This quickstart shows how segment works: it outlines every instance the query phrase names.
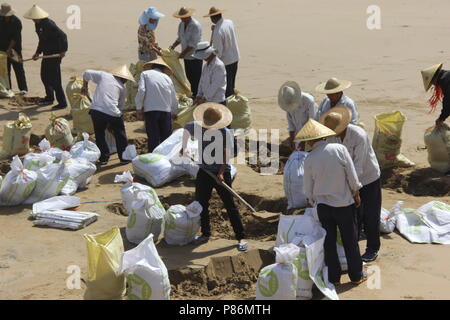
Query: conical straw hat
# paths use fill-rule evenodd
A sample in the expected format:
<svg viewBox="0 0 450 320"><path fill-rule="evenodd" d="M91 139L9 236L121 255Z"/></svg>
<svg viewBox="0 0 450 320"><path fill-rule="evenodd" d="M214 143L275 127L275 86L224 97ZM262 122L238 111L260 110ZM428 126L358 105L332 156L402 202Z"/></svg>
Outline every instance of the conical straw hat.
<svg viewBox="0 0 450 320"><path fill-rule="evenodd" d="M430 67L422 70L421 72L423 80L423 84L426 92L427 91L428 91L432 84L432 81L435 74L440 71L443 65L442 62L441 64L437 64Z"/></svg>
<svg viewBox="0 0 450 320"><path fill-rule="evenodd" d="M233 117L232 113L229 108L225 107L224 105L210 102L206 102L196 107L193 113L193 117L195 121L200 122L201 126L207 129L221 129L226 127L231 124Z"/></svg>
<svg viewBox="0 0 450 320"><path fill-rule="evenodd" d="M24 18L29 19L41 19L48 18L49 16L49 14L38 6L37 5L33 5L33 7L24 14Z"/></svg>
<svg viewBox="0 0 450 320"><path fill-rule="evenodd" d="M341 80L333 77L334 78L331 78L326 82L320 84L315 88L316 92L326 94L331 94L340 92L350 87L352 83L349 81L345 80Z"/></svg>
<svg viewBox="0 0 450 320"><path fill-rule="evenodd" d="M123 65L123 66L116 68L110 71L111 74L118 77L135 82L135 80L133 76L129 70L127 66L128 65Z"/></svg>
<svg viewBox="0 0 450 320"><path fill-rule="evenodd" d="M306 141L315 140L327 137L336 135L336 133L332 130L312 119L309 119L308 121L299 132L296 137L297 140L302 141Z"/></svg>
<svg viewBox="0 0 450 320"><path fill-rule="evenodd" d="M320 117L319 122L334 131L338 135L344 131L348 126L351 121L352 117L352 111L348 107L342 106L337 106L330 109L326 112Z"/></svg>
<svg viewBox="0 0 450 320"><path fill-rule="evenodd" d="M154 65L158 65L166 67L170 72L171 74L172 72L172 70L170 66L160 57L159 57L154 60L147 62L142 66L145 68L149 68Z"/></svg>
<svg viewBox="0 0 450 320"><path fill-rule="evenodd" d="M178 11L173 14L173 17L178 18L186 18L191 16L195 13L195 9L183 7L178 10Z"/></svg>
<svg viewBox="0 0 450 320"><path fill-rule="evenodd" d="M210 8L209 13L209 14L202 16L205 17L209 17L221 14L225 12L225 10L217 8L213 6L213 7Z"/></svg>

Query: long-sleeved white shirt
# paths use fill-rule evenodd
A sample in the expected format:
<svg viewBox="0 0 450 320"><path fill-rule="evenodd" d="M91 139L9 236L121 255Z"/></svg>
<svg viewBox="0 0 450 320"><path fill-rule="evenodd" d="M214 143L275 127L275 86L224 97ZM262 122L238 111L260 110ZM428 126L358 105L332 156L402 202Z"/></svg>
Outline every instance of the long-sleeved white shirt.
<svg viewBox="0 0 450 320"><path fill-rule="evenodd" d="M171 78L160 70L158 68L142 72L141 75L138 87L138 91L135 98L136 110L144 110L144 112L153 111L171 112L173 114L177 114L178 108L178 103L175 89Z"/></svg>
<svg viewBox="0 0 450 320"><path fill-rule="evenodd" d="M375 181L380 178L380 168L369 137L365 130L355 125L349 124L346 131L346 134L343 141L338 137L330 137L326 141L343 144L347 149L352 159L359 179L362 185L365 186Z"/></svg>
<svg viewBox="0 0 450 320"><path fill-rule="evenodd" d="M222 103L225 99L225 92L227 83L226 78L226 71L224 63L216 56L212 60L208 65L208 63L204 63L200 80L198 90L197 96L204 97L209 102Z"/></svg>
<svg viewBox="0 0 450 320"><path fill-rule="evenodd" d="M345 207L354 203L353 196L362 186L358 179L356 171L349 153L346 147L341 144L333 143L329 143L326 141L319 141L314 145L312 150L305 160L304 169L304 192L310 203L314 205L321 204L325 204L334 207Z"/></svg>
<svg viewBox="0 0 450 320"><path fill-rule="evenodd" d="M178 28L178 36L177 41L181 43L183 52L187 47L192 47L193 49L185 55L184 60L194 60L192 53L196 50L197 44L201 41L202 37L202 31L200 23L196 19L192 18L187 26L185 31L185 23L180 21Z"/></svg>
<svg viewBox="0 0 450 320"><path fill-rule="evenodd" d="M90 108L104 113L114 117L120 117L122 113L121 110L124 106L126 95L126 90L124 84L114 76L108 72L93 70L86 70L83 74L83 79L86 81L92 81L97 84L92 103Z"/></svg>
<svg viewBox="0 0 450 320"><path fill-rule="evenodd" d="M294 131L296 133L298 133L309 119L317 120L317 113L318 109L313 96L307 93L302 92L299 103L299 107L293 110L286 113L288 124L288 132Z"/></svg>
<svg viewBox="0 0 450 320"><path fill-rule="evenodd" d="M222 60L225 65L229 65L239 61L240 56L234 24L231 20L225 19L222 18L215 26L212 36L212 43L213 47L217 50L218 57Z"/></svg>
<svg viewBox="0 0 450 320"><path fill-rule="evenodd" d="M357 124L359 119L357 107L354 101L350 98L343 94L336 106L345 106L349 108L352 112L352 118L351 123L353 124ZM325 97L321 104L319 108L319 117L330 109L331 104L330 103L330 99L327 97Z"/></svg>

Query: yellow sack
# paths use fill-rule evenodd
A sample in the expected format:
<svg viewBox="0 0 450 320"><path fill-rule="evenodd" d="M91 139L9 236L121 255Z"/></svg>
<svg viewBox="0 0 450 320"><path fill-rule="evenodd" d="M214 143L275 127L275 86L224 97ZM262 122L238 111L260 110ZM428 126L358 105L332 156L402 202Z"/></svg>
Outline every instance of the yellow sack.
<svg viewBox="0 0 450 320"><path fill-rule="evenodd" d="M83 84L83 80L82 79L78 79L76 76L72 76L66 87L66 95L69 101L71 107L73 107L78 101L77 97L75 95L81 93L81 89Z"/></svg>
<svg viewBox="0 0 450 320"><path fill-rule="evenodd" d="M395 111L393 112L383 113L375 116L375 129L372 144L381 168L385 168L397 166L400 167L410 167L415 164L401 154L401 146L402 138L401 140L402 128L406 118L400 111Z"/></svg>
<svg viewBox="0 0 450 320"><path fill-rule="evenodd" d="M23 113L19 113L18 119L14 121L9 121L4 125L3 138L3 149L0 155L0 159L5 159L15 155L23 155L29 153L29 145L32 126L30 119Z"/></svg>
<svg viewBox="0 0 450 320"><path fill-rule="evenodd" d="M7 65L7 60L8 58L6 53L2 51L0 51L0 97L5 98L10 98L14 96L14 94L11 89L11 86L9 80Z"/></svg>
<svg viewBox="0 0 450 320"><path fill-rule="evenodd" d="M433 127L429 128L425 131L424 138L428 153L428 160L432 168L443 173L450 171L450 127L445 124L440 127Z"/></svg>
<svg viewBox="0 0 450 320"><path fill-rule="evenodd" d="M245 96L240 95L238 91L235 91L235 94L228 97L227 100L227 106L233 114L233 120L230 126L233 129L242 129L246 130L250 129L251 125L251 111L248 105L248 100Z"/></svg>
<svg viewBox="0 0 450 320"><path fill-rule="evenodd" d="M176 92L179 94L183 94L190 97L192 94L189 83L186 77L185 72L180 63L180 59L178 57L179 53L173 50L169 49L165 49L161 51L161 57L169 66L172 70L172 74L171 78L174 84Z"/></svg>
<svg viewBox="0 0 450 320"><path fill-rule="evenodd" d="M74 141L71 131L69 122L63 118L56 118L56 115L52 113L50 119L50 123L47 127L45 133L46 138L50 143L52 147L56 147L64 150L69 151Z"/></svg>
<svg viewBox="0 0 450 320"><path fill-rule="evenodd" d="M77 133L81 132L81 133L85 132L89 134L94 134L94 129L92 119L89 113L91 102L89 98L85 96L78 93L74 93L73 96L74 103L71 108L71 113L73 120L73 127Z"/></svg>
<svg viewBox="0 0 450 320"><path fill-rule="evenodd" d="M131 81L127 81L126 86L127 93L127 97L125 102L125 106L124 110L131 110L135 109L135 98L138 90L138 86L140 78L140 76L143 70L143 66L145 63L145 61L139 61L135 64L131 63L129 68L136 82L135 83Z"/></svg>
<svg viewBox="0 0 450 320"><path fill-rule="evenodd" d="M193 112L196 106L197 105L193 105L193 100L185 95L183 94L179 94L178 97L178 107L179 107L177 116L177 120L174 121L173 126L173 130L184 127L185 124L189 122L193 121Z"/></svg>
<svg viewBox="0 0 450 320"><path fill-rule="evenodd" d="M84 299L89 300L102 300L121 299L125 291L125 280L124 276L119 274L121 262L121 256L124 251L122 238L118 227L113 227L112 229L103 233L92 235L84 235L87 244L88 262L88 278L86 284L87 287L84 295Z"/></svg>

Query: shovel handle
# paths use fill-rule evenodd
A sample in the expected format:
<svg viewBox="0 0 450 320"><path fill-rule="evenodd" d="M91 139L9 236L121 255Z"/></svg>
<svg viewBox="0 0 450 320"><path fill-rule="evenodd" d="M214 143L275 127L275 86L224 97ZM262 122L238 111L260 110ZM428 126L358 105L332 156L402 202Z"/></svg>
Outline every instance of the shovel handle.
<svg viewBox="0 0 450 320"><path fill-rule="evenodd" d="M45 55L37 57L37 59L41 59L54 58L60 57L60 54L54 54L50 55ZM33 60L33 58L28 58L30 59L26 59L21 62L24 62Z"/></svg>

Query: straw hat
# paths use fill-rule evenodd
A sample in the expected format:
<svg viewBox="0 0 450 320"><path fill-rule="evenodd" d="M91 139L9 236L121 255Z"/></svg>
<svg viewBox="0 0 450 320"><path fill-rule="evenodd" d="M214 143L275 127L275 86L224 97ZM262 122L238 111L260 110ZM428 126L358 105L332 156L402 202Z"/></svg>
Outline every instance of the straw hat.
<svg viewBox="0 0 450 320"><path fill-rule="evenodd" d="M123 66L116 68L110 71L111 74L117 77L121 78L135 82L135 80L133 76L129 70L127 66L128 65L123 65Z"/></svg>
<svg viewBox="0 0 450 320"><path fill-rule="evenodd" d="M156 58L156 59L145 63L143 66L146 69L152 67L153 65L157 65L165 67L172 73L172 70L170 66L166 64L166 62L160 57Z"/></svg>
<svg viewBox="0 0 450 320"><path fill-rule="evenodd" d="M326 82L320 84L315 88L316 92L326 94L330 94L337 93L349 88L350 87L352 83L350 81L344 80L340 80L336 78L332 77L334 78L331 78Z"/></svg>
<svg viewBox="0 0 450 320"><path fill-rule="evenodd" d="M315 140L327 137L336 135L336 133L332 130L316 121L312 119L309 119L303 127L298 133L296 137L297 140L302 141L306 141Z"/></svg>
<svg viewBox="0 0 450 320"><path fill-rule="evenodd" d="M332 108L326 112L320 117L319 122L334 131L338 135L344 131L348 126L351 121L352 117L352 113L350 109L344 106L337 106Z"/></svg>
<svg viewBox="0 0 450 320"><path fill-rule="evenodd" d="M213 46L212 47L208 41L201 41L203 42L199 42L194 53L193 52L192 56L197 59L203 60L209 57L216 52Z"/></svg>
<svg viewBox="0 0 450 320"><path fill-rule="evenodd" d="M280 108L288 112L292 111L300 106L301 90L297 82L293 81L287 81L280 87L278 95L278 103Z"/></svg>
<svg viewBox="0 0 450 320"><path fill-rule="evenodd" d="M173 14L173 17L178 18L186 18L191 16L195 13L195 9L183 7L178 10L178 11Z"/></svg>
<svg viewBox="0 0 450 320"><path fill-rule="evenodd" d="M0 16L9 17L9 16L13 16L15 13L14 9L13 11L10 5L6 3L5 3L1 5L0 14Z"/></svg>
<svg viewBox="0 0 450 320"><path fill-rule="evenodd" d="M210 8L209 13L209 14L202 16L205 17L209 17L221 14L225 12L225 10L217 8L213 6L213 7Z"/></svg>
<svg viewBox="0 0 450 320"><path fill-rule="evenodd" d="M27 11L24 15L24 18L29 19L44 19L50 16L49 15L49 14L38 6L37 5L33 5L33 7Z"/></svg>
<svg viewBox="0 0 450 320"><path fill-rule="evenodd" d="M195 121L201 123L201 126L207 129L221 129L227 127L232 121L233 116L231 111L223 105L215 103L208 102L200 105L196 107L193 113L193 117Z"/></svg>
<svg viewBox="0 0 450 320"><path fill-rule="evenodd" d="M441 69L443 65L442 62L441 64L437 64L430 67L422 70L421 72L423 80L425 91L428 91L432 84L432 81L436 73L438 73Z"/></svg>

